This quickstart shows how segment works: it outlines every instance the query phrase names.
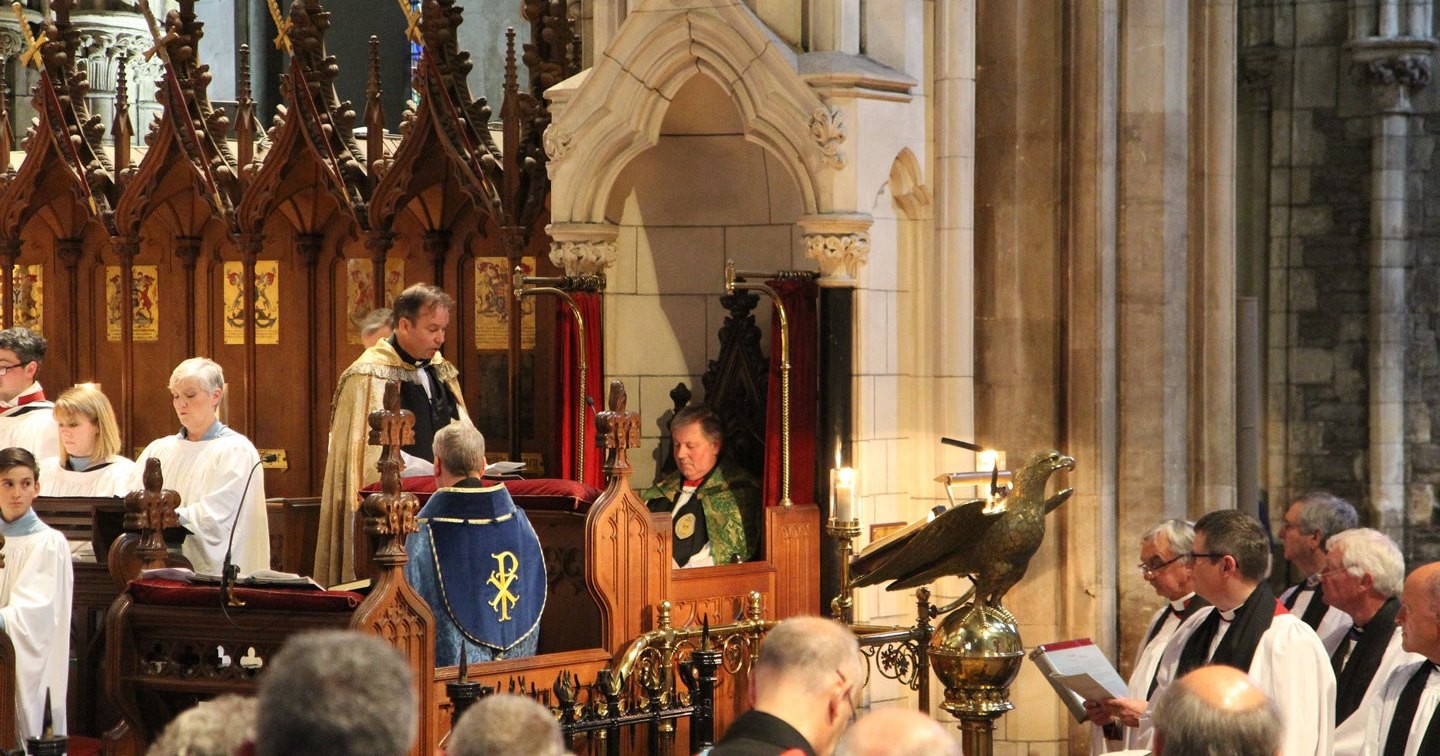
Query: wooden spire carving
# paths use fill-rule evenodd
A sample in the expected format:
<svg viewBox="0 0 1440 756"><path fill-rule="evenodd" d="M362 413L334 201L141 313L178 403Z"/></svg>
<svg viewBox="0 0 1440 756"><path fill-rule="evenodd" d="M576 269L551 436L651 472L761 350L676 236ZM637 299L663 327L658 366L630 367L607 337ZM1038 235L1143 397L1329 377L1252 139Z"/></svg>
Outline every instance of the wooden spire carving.
<svg viewBox="0 0 1440 756"><path fill-rule="evenodd" d="M163 488L163 478L160 460L149 458L142 477L143 488L127 494L124 500L125 511L123 525L126 532L119 537L110 551L109 568L112 577L121 588L142 570L166 567L168 553L162 532L167 528L180 527L180 521L176 510L181 504L178 492Z"/></svg>
<svg viewBox="0 0 1440 756"><path fill-rule="evenodd" d="M239 69L238 74L239 94L237 99L235 133L236 137L237 162L241 173L242 184L248 183L256 170L254 146L255 138L255 106L252 95L250 52L248 44L240 44L239 49Z"/></svg>
<svg viewBox="0 0 1440 756"><path fill-rule="evenodd" d="M163 75L156 99L165 107L161 121L152 125L148 140L152 149L174 146L191 165L198 191L233 234L235 227L235 206L240 194L239 173L226 141L230 121L223 111L213 107L208 98L208 86L213 78L207 65L200 63L198 52L203 35L203 23L196 19L193 0L180 0L179 8L167 13L162 26L155 18L147 3L139 3L156 44L145 57L159 56L163 64ZM143 177L158 180L159 174L150 174ZM147 193L155 188L149 186L139 191Z"/></svg>
<svg viewBox="0 0 1440 756"><path fill-rule="evenodd" d="M377 186L388 164L385 153L385 118L381 99L380 52L380 42L378 37L371 35L369 42L369 63L367 81L367 100L364 120L366 128L366 158L371 189Z"/></svg>
<svg viewBox="0 0 1440 756"><path fill-rule="evenodd" d="M116 83L115 111L112 127L112 141L115 158L114 165L117 177L122 184L134 173L131 163L131 144L134 134L129 112L128 84L129 54L122 51L117 57L117 65L118 71Z"/></svg>
<svg viewBox="0 0 1440 756"><path fill-rule="evenodd" d="M15 175L10 160L10 155L14 140L8 109L8 94L6 80L6 71L7 59L0 57L0 181L7 181Z"/></svg>
<svg viewBox="0 0 1440 756"><path fill-rule="evenodd" d="M641 633L649 630L655 607L671 593L670 516L649 512L630 484L632 470L627 451L640 445L641 416L627 408L628 400L624 385L619 380L610 382L607 410L596 414L596 447L603 449L608 484L587 514L587 540L585 554L585 577L588 588L599 598L603 645L614 652Z"/></svg>
<svg viewBox="0 0 1440 756"><path fill-rule="evenodd" d="M413 414L401 408L399 381L389 381L386 386L382 408L371 413L369 443L383 446L379 463L382 490L367 497L362 507L365 531L375 544L371 562L375 567L371 592L356 610L350 627L383 638L406 657L412 669L429 670L434 668L434 617L429 607L406 581L403 571L406 562L405 541L408 535L418 530L416 519L419 505L415 495L401 490L399 473L403 466L400 450L402 445L413 442ZM434 686L420 685L421 732L429 732L426 719L436 709Z"/></svg>
<svg viewBox="0 0 1440 756"><path fill-rule="evenodd" d="M50 6L55 16L40 18L37 33L32 31L28 18L19 3L12 5L21 29L25 51L18 57L23 65L38 67L40 76L34 91L33 103L38 115L36 126L27 134L26 151L49 150L67 169L75 195L91 216L109 225L115 188L109 163L100 146L104 130L99 117L89 114L84 104L89 84L85 72L76 68L73 63L79 35L69 22L70 0L54 0ZM0 235L9 236L11 223L20 221L21 212L8 212ZM7 208L11 198L6 196Z"/></svg>
<svg viewBox="0 0 1440 756"><path fill-rule="evenodd" d="M324 37L330 25L330 15L318 0L295 0L280 30L293 53L288 71L281 81L282 102L270 134L271 149L246 193L240 209L240 226L248 234L259 234L274 208L281 185L303 165L314 165L323 179L319 188L329 195L341 211L351 216L362 232L371 228L370 209L371 181L353 132L358 113L349 101L339 101L334 84L340 69L337 59L326 51ZM300 233L317 233L320 228L296 228ZM279 18L278 6L272 6L272 14Z"/></svg>
<svg viewBox="0 0 1440 756"><path fill-rule="evenodd" d="M406 536L418 530L416 515L419 509L418 501L412 493L402 491L400 472L404 466L399 449L414 442L414 415L401 407L399 381L390 381L386 385L382 409L370 413L368 444L383 447L378 465L381 477L381 492L368 495L362 507L365 517L365 531L376 538L375 561L382 568L406 564L404 545Z"/></svg>

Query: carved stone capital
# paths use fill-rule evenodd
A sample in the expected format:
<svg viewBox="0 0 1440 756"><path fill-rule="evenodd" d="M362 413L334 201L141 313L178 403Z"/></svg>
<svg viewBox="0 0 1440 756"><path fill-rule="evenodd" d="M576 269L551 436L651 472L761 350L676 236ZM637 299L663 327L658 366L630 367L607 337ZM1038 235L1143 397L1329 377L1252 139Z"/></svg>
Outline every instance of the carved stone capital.
<svg viewBox="0 0 1440 756"><path fill-rule="evenodd" d="M820 285L824 287L852 287L856 284L859 269L867 262L870 245L868 230L874 221L870 216L859 214L834 214L801 217L798 222L806 247L806 256L818 262L821 270Z"/></svg>
<svg viewBox="0 0 1440 756"><path fill-rule="evenodd" d="M1430 84L1435 41L1431 39L1367 39L1351 43L1350 49L1353 57L1352 74L1359 81L1369 85L1375 109L1383 113L1407 113L1412 111L1411 95Z"/></svg>
<svg viewBox="0 0 1440 756"><path fill-rule="evenodd" d="M618 236L619 227L609 224L577 223L550 224L546 230L552 240L550 260L568 276L603 276L604 270L615 265L616 249L615 241Z"/></svg>

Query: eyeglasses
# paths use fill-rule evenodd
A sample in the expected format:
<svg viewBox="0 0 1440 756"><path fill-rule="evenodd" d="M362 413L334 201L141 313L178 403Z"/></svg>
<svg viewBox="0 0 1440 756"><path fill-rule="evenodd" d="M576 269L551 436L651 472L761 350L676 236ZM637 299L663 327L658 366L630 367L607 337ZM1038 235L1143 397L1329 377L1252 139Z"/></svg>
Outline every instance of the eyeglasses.
<svg viewBox="0 0 1440 756"><path fill-rule="evenodd" d="M1341 566L1326 569L1316 574L1316 578L1323 580L1332 577L1337 576L1343 573L1348 574L1348 568Z"/></svg>
<svg viewBox="0 0 1440 756"><path fill-rule="evenodd" d="M1182 553L1165 561L1141 563L1137 565L1138 569L1142 572L1142 575L1154 575L1175 562L1190 556L1188 553Z"/></svg>
<svg viewBox="0 0 1440 756"><path fill-rule="evenodd" d="M1189 556L1210 559L1214 560L1223 558L1232 555L1225 553L1203 552L1190 552Z"/></svg>
<svg viewBox="0 0 1440 756"><path fill-rule="evenodd" d="M849 706L850 710L848 721L852 724L858 717L857 705L854 699L855 688L854 684L849 681L847 676L840 670L836 668L835 672L845 686L843 690L843 696Z"/></svg>
<svg viewBox="0 0 1440 756"><path fill-rule="evenodd" d="M11 369L22 368L30 363L26 362L22 362L10 365L0 365L0 376L7 374Z"/></svg>

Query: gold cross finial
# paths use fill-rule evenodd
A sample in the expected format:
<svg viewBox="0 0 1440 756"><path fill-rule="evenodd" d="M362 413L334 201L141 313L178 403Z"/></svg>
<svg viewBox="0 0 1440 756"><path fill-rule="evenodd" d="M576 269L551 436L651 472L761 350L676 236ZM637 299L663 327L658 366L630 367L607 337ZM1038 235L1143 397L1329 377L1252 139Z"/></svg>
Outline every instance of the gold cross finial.
<svg viewBox="0 0 1440 756"><path fill-rule="evenodd" d="M277 0L269 0L268 4L272 18L277 29L277 34L272 42L277 50L282 50L287 53L293 53L292 45L288 35L293 25L292 21L283 15Z"/></svg>
<svg viewBox="0 0 1440 756"><path fill-rule="evenodd" d="M39 70L42 66L41 47L48 42L48 36L43 31L38 38L34 37L21 2L14 2L11 7L19 23L20 30L25 40L27 50L19 56L24 66L32 66Z"/></svg>
<svg viewBox="0 0 1440 756"><path fill-rule="evenodd" d="M161 35L159 26L150 7L150 0L142 0L139 4L146 20L154 43L152 47L144 52L144 57L148 62L158 53L168 64L169 58L165 45L178 37L175 33L171 32Z"/></svg>
<svg viewBox="0 0 1440 756"><path fill-rule="evenodd" d="M421 15L420 11L412 9L408 0L396 0L405 16L407 23L405 35L409 41L415 44L422 44L422 40L420 30Z"/></svg>

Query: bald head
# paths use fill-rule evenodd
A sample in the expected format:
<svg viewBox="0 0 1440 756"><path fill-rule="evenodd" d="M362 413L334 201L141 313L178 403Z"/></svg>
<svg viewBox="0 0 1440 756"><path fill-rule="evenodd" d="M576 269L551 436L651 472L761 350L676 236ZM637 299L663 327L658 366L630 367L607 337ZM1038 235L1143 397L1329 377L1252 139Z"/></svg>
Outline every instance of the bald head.
<svg viewBox="0 0 1440 756"><path fill-rule="evenodd" d="M872 711L861 718L844 733L836 749L835 756L961 756L959 741L937 722L919 711L907 708L889 707Z"/></svg>
<svg viewBox="0 0 1440 756"><path fill-rule="evenodd" d="M853 716L863 692L866 669L855 635L845 626L820 617L794 617L780 622L765 635L750 679L754 698L754 709L780 719L800 733L818 754L830 754L840 734Z"/></svg>
<svg viewBox="0 0 1440 756"><path fill-rule="evenodd" d="M1440 561L1418 567L1406 578L1400 599L1402 605L1396 621L1403 633L1403 650L1422 655L1433 662L1440 658L1440 600Z"/></svg>
<svg viewBox="0 0 1440 756"><path fill-rule="evenodd" d="M840 675L851 685L857 687L864 681L857 640L849 629L831 620L818 617L795 617L777 624L765 637L755 669L757 695L763 695L767 683L780 679L816 691L826 688Z"/></svg>
<svg viewBox="0 0 1440 756"><path fill-rule="evenodd" d="M1280 748L1281 726L1276 707L1243 671L1230 667L1215 665L1196 669L1168 688L1157 701L1153 717L1156 728L1153 752L1158 756L1218 756L1222 754L1237 756L1273 756Z"/></svg>

